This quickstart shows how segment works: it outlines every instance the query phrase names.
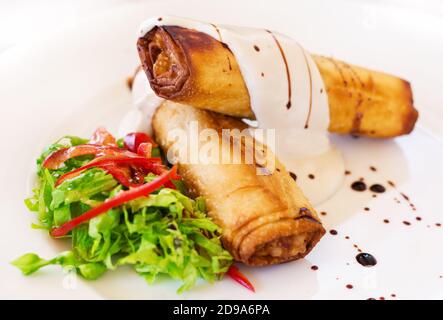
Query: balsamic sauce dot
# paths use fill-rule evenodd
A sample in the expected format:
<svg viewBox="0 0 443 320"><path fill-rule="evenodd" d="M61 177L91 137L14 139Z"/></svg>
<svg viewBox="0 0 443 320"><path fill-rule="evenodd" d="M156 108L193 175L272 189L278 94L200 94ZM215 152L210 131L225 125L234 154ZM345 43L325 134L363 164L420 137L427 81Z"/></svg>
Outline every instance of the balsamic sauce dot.
<svg viewBox="0 0 443 320"><path fill-rule="evenodd" d="M320 93L323 93L323 88L321 88L320 91Z"/></svg>
<svg viewBox="0 0 443 320"><path fill-rule="evenodd" d="M353 285L349 284L347 284L346 287L348 289L353 289Z"/></svg>
<svg viewBox="0 0 443 320"><path fill-rule="evenodd" d="M322 215L325 216L327 215L327 212L323 211L319 213Z"/></svg>
<svg viewBox="0 0 443 320"><path fill-rule="evenodd" d="M337 235L338 233L335 229L331 229L330 232L331 235Z"/></svg>
<svg viewBox="0 0 443 320"><path fill-rule="evenodd" d="M385 222L383 223L387 223L391 222L387 219L382 220Z"/></svg>
<svg viewBox="0 0 443 320"><path fill-rule="evenodd" d="M260 50L260 48L256 45L253 46L256 51L259 52Z"/></svg>
<svg viewBox="0 0 443 320"><path fill-rule="evenodd" d="M161 21L162 21L162 17L160 17L156 20Z"/></svg>
<svg viewBox="0 0 443 320"><path fill-rule="evenodd" d="M360 191L358 192L365 191L367 187L365 183L361 181L354 181L356 182L352 183L351 188L355 191Z"/></svg>
<svg viewBox="0 0 443 320"><path fill-rule="evenodd" d="M311 265L311 270L315 271L318 270L318 266L314 265L312 267Z"/></svg>
<svg viewBox="0 0 443 320"><path fill-rule="evenodd" d="M264 73L262 72L261 71L261 76L264 77Z"/></svg>
<svg viewBox="0 0 443 320"><path fill-rule="evenodd" d="M395 187L395 183L389 180L387 181L388 183L391 187Z"/></svg>
<svg viewBox="0 0 443 320"><path fill-rule="evenodd" d="M421 221L423 219L421 217L417 216L416 219L417 221Z"/></svg>
<svg viewBox="0 0 443 320"><path fill-rule="evenodd" d="M412 224L408 221L403 221L403 224L408 225L408 226Z"/></svg>
<svg viewBox="0 0 443 320"><path fill-rule="evenodd" d="M289 174L293 179L295 182L297 179L297 175L295 173L291 172L289 172Z"/></svg>
<svg viewBox="0 0 443 320"><path fill-rule="evenodd" d="M377 259L376 261L375 257L368 253L359 253L356 257L357 262L361 265L367 267L371 267L376 265L377 263Z"/></svg>
<svg viewBox="0 0 443 320"><path fill-rule="evenodd" d="M395 298L396 296L396 294L391 294L391 297Z"/></svg>
<svg viewBox="0 0 443 320"><path fill-rule="evenodd" d="M351 238L349 236L345 236L345 239L349 240Z"/></svg>
<svg viewBox="0 0 443 320"><path fill-rule="evenodd" d="M347 170L345 170L344 174L346 175L350 175L351 173L351 171Z"/></svg>
<svg viewBox="0 0 443 320"><path fill-rule="evenodd" d="M441 227L441 223L437 223L435 224L437 227Z"/></svg>
<svg viewBox="0 0 443 320"><path fill-rule="evenodd" d="M385 298L383 297L379 297L379 300L385 300Z"/></svg>
<svg viewBox="0 0 443 320"><path fill-rule="evenodd" d="M366 300L377 300L374 298L369 298Z"/></svg>
<svg viewBox="0 0 443 320"><path fill-rule="evenodd" d="M378 170L373 166L370 166L370 170L375 172L376 171Z"/></svg>
<svg viewBox="0 0 443 320"><path fill-rule="evenodd" d="M308 177L310 179L315 179L315 176L313 174L309 174Z"/></svg>
<svg viewBox="0 0 443 320"><path fill-rule="evenodd" d="M376 194L372 194L372 197L375 198L378 196Z"/></svg>
<svg viewBox="0 0 443 320"><path fill-rule="evenodd" d="M366 211L370 211L370 208L369 207L365 207L364 210Z"/></svg>
<svg viewBox="0 0 443 320"><path fill-rule="evenodd" d="M372 191L378 193L382 193L386 191L385 187L379 184L375 184L370 187L371 192Z"/></svg>

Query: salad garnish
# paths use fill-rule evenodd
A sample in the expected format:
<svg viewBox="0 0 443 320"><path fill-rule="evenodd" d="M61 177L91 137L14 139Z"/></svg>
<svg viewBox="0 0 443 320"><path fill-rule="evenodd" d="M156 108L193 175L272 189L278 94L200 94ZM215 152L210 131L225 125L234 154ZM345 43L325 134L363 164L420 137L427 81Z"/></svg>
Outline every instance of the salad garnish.
<svg viewBox="0 0 443 320"><path fill-rule="evenodd" d="M28 253L12 262L27 275L49 265L59 265L63 267L73 267L84 279L96 279L108 270L113 270L122 265L132 265L135 271L151 283L160 275L164 274L183 282L179 289L179 293L189 289L201 278L210 282L221 279L225 273L252 290L252 285L239 276L232 267L233 257L223 248L220 238L221 230L206 214L204 198L191 199L187 195L175 166L170 169L162 163L159 149L150 137L143 133L133 133L117 141L105 128L99 128L89 140L71 136L64 137L47 148L37 160L38 185L33 191L34 195L24 201L28 208L37 214L39 223L32 226L47 230L53 238L71 238L71 249L58 255L52 259L46 260L33 253Z"/></svg>

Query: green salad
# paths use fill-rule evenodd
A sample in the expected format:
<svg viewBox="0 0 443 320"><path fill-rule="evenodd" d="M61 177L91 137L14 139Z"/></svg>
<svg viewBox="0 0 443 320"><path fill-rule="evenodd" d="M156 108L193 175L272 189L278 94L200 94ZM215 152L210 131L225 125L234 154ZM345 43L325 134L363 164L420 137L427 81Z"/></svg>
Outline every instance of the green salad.
<svg viewBox="0 0 443 320"><path fill-rule="evenodd" d="M151 283L162 273L182 282L179 293L191 288L199 277L211 282L221 278L228 270L232 263L232 257L222 246L220 239L220 228L206 214L205 203L203 198L191 199L186 195L179 176L163 164L158 156L159 151L154 142L146 135L139 133L130 134L118 142L105 129L98 129L90 139L67 136L49 146L37 160L38 185L33 191L33 196L25 200L26 207L37 215L38 221L33 227L46 230L55 240L70 237L71 249L47 260L33 253L28 253L11 262L26 275L32 274L41 268L50 265L74 268L85 279L96 279L109 270L113 270L122 265L132 265L135 271Z"/></svg>

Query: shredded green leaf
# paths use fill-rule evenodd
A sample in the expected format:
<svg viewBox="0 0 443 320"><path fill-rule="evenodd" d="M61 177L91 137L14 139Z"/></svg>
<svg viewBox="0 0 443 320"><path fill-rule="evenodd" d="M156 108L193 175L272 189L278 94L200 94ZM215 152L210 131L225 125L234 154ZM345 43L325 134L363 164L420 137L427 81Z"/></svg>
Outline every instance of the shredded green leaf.
<svg viewBox="0 0 443 320"><path fill-rule="evenodd" d="M177 292L182 292L191 288L199 277L211 282L220 279L232 263L232 257L222 246L220 239L220 229L207 215L203 198L192 199L185 195L184 185L179 182L176 190L165 188L158 190L147 197L142 197L110 210L73 229L70 235L72 240L72 249L47 261L32 253L25 254L11 263L17 267L26 275L32 274L41 268L50 265L59 265L63 267L74 267L80 275L86 279L96 279L108 270L113 270L122 265L130 265L151 284L158 275L164 274L183 282ZM112 176L101 169L93 168L86 170L74 178L66 180L55 188L55 182L60 175L82 166L91 160L91 157L83 156L68 160L62 168L55 170L49 170L42 167L43 160L52 152L59 149L86 143L85 139L67 136L47 148L37 160L37 168L39 184L33 191L33 196L24 201L29 210L36 213L39 223L33 227L48 230L64 223L112 197L125 188L116 181ZM146 182L152 181L157 176L150 174L145 178Z"/></svg>

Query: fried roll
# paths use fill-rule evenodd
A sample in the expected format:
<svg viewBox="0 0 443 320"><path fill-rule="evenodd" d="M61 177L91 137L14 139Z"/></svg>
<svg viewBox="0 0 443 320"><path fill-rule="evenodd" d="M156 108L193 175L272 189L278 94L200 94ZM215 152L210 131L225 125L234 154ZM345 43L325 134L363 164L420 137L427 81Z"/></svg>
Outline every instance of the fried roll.
<svg viewBox="0 0 443 320"><path fill-rule="evenodd" d="M275 32L264 30L218 26L211 24L186 20L161 18L157 21L148 20L143 25L137 45L143 68L155 93L165 99L233 116L268 121L276 111L283 110L291 111L295 116L281 116L292 122L292 126L307 129L319 119L326 118L328 130L333 133L358 135L381 138L392 137L411 133L419 114L413 105L411 86L408 82L394 76L358 67L330 58L310 55L291 39ZM275 126L276 121L266 127Z"/></svg>
<svg viewBox="0 0 443 320"><path fill-rule="evenodd" d="M179 172L192 196L201 196L205 198L209 214L222 229L222 242L236 260L248 265L261 266L280 263L301 258L308 254L321 238L325 231L314 209L298 187L295 181L267 147L255 141L254 148L260 148L266 155L266 159L275 158L275 170L262 175L257 175L257 162L250 163L242 162L238 164L233 162L215 163L190 162L185 153L179 152L176 156ZM164 151L169 154L177 145L177 140L169 133L180 129L184 135L191 135L192 122L197 122L199 134L208 129L218 133L225 129L243 129L247 126L240 120L217 113L179 104L166 100L157 110L153 118L153 128L156 140ZM216 145L220 148L220 153L229 153L232 146L230 137L217 133ZM205 141L198 140L199 147L203 148ZM248 149L241 148L242 158Z"/></svg>

